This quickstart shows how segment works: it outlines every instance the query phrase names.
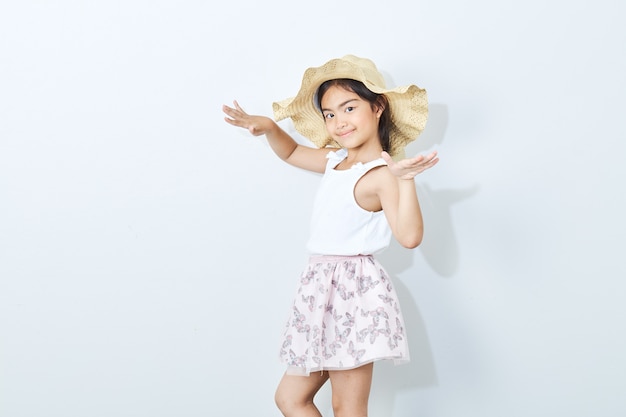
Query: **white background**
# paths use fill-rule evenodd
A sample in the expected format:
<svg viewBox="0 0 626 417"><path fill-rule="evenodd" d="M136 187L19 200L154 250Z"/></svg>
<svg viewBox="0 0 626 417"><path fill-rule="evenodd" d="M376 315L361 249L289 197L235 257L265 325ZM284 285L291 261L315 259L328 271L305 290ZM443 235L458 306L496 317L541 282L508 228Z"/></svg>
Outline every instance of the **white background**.
<svg viewBox="0 0 626 417"><path fill-rule="evenodd" d="M271 102L296 94L304 69L348 53L374 59L391 86L415 83L427 89L432 109L426 131L408 150L412 154L438 149L442 162L417 180L427 228L424 243L413 252L393 244L380 258L395 280L406 316L413 362L400 367L384 364L376 367L369 411L373 417L481 417L626 416L626 349L624 180L626 67L625 4L617 0L466 1L454 0L311 2L245 0L220 4L207 1L40 1L3 2L0 8L0 409L1 417L115 417L278 416L272 396L283 369L276 359L280 332L305 255L310 207L319 177L281 163L263 140L224 123L221 105L236 99L250 112L271 116ZM319 397L319 407L330 416L328 388ZM295 134L289 122L281 126Z"/></svg>

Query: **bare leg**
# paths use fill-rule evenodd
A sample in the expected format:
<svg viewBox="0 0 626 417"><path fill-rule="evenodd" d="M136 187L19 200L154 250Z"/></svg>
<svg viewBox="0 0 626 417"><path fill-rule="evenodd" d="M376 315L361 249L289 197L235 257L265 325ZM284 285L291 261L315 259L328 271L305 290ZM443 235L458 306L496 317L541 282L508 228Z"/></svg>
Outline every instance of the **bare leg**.
<svg viewBox="0 0 626 417"><path fill-rule="evenodd" d="M283 375L275 394L275 400L278 407L285 417L321 417L320 413L313 401L315 395L323 385L329 378L328 372L319 372L311 373L310 376Z"/></svg>
<svg viewBox="0 0 626 417"><path fill-rule="evenodd" d="M373 372L373 362L350 370L330 371L329 374L332 387L332 406L335 417L367 417L368 409L368 404Z"/></svg>

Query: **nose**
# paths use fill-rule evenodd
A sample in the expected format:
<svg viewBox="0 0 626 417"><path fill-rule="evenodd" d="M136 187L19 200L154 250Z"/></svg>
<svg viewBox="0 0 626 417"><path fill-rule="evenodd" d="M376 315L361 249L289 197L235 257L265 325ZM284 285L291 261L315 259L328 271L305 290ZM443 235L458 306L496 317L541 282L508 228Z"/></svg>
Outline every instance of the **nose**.
<svg viewBox="0 0 626 417"><path fill-rule="evenodd" d="M336 126L339 127L343 127L346 125L346 121L343 115L340 113L341 114L336 114L335 117Z"/></svg>

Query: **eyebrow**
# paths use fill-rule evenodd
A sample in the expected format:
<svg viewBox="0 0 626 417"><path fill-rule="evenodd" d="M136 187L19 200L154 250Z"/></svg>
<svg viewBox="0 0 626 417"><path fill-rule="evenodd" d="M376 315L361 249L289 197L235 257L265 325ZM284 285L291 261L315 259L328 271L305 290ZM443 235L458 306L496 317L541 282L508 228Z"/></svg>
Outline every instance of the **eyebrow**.
<svg viewBox="0 0 626 417"><path fill-rule="evenodd" d="M338 108L344 107L344 106L353 101L357 101L356 97L351 99L347 100L346 101L339 104ZM333 111L330 109L326 108L322 108L321 110L322 112L327 111Z"/></svg>

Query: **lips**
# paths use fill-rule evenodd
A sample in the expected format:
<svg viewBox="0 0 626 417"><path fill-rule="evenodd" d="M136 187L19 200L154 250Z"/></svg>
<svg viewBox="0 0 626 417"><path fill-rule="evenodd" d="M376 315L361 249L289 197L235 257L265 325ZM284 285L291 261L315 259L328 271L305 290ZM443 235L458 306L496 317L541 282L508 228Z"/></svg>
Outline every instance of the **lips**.
<svg viewBox="0 0 626 417"><path fill-rule="evenodd" d="M347 131L338 133L338 137L343 138L344 138L350 135L354 130L351 130Z"/></svg>

